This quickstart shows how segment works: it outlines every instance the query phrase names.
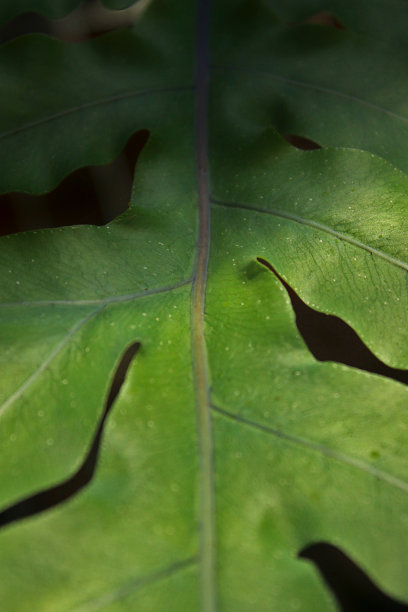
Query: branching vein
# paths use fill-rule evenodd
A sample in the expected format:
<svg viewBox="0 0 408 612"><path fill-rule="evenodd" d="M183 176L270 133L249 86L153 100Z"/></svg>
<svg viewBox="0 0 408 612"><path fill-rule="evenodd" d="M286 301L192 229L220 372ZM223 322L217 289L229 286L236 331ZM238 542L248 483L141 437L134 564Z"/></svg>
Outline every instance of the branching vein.
<svg viewBox="0 0 408 612"><path fill-rule="evenodd" d="M14 307L23 306L27 307L32 306L55 306L62 305L75 306L98 305L104 306L113 303L131 301L152 295L168 292L192 283L192 279L186 279L167 286L149 289L131 294L97 299L71 300L46 300L32 301L10 302L0 304L0 308L5 307Z"/></svg>
<svg viewBox="0 0 408 612"><path fill-rule="evenodd" d="M76 333L105 307L105 305L101 305L96 309L92 311L80 320L71 328L67 334L42 363L33 374L27 378L21 386L11 395L7 399L0 407L0 413L2 413L20 397L21 397L26 390L36 381L41 374L58 355L71 340Z"/></svg>
<svg viewBox="0 0 408 612"><path fill-rule="evenodd" d="M408 123L408 117L354 95L305 81L261 70L256 69L252 67L234 66L226 66L216 65L212 68L234 71L245 72L265 77L290 84L298 87L315 91L336 97L343 98L361 105L371 108L376 111L387 115L403 122Z"/></svg>
<svg viewBox="0 0 408 612"><path fill-rule="evenodd" d="M158 288L128 296L120 296L102 300L72 301L32 302L24 303L26 302L2 304L0 306L18 306L22 305L29 306L38 305L42 306L47 305L51 306L60 305L98 305L98 308L94 309L74 325L67 334L44 361L30 377L26 379L22 385L0 406L0 414L11 405L31 386L71 340L74 335L92 318L96 315L108 304L116 302L130 301L150 295L161 293L168 292L191 283L191 280L180 282L170 286Z"/></svg>
<svg viewBox="0 0 408 612"><path fill-rule="evenodd" d="M65 116L99 106L112 104L131 98L145 97L150 95L162 93L191 91L193 87L185 86L180 86L180 87L149 89L151 90L136 90L122 93L117 95L95 100L91 102L80 104L66 109L57 113L52 114L35 121L29 122L19 127L0 133L0 140L20 133L55 120L57 120Z"/></svg>
<svg viewBox="0 0 408 612"><path fill-rule="evenodd" d="M198 561L194 556L185 560L177 562L169 566L155 572L147 576L142 576L132 581L118 589L103 595L92 601L88 601L82 606L74 608L75 612L92 612L105 608L118 601L122 600L130 595L134 592L146 586L159 582L193 566Z"/></svg>
<svg viewBox="0 0 408 612"><path fill-rule="evenodd" d="M232 413L219 407L212 405L211 409L225 417L243 425L257 429L267 434L272 435L285 441L296 445L308 448L325 456L332 459L349 465L357 469L365 472L378 479L383 481L392 486L408 493L408 483L388 473L378 469L358 459L332 449L326 447L314 441L290 434L281 431L256 422L241 416Z"/></svg>
<svg viewBox="0 0 408 612"><path fill-rule="evenodd" d="M219 206L243 209L259 213L266 214L287 219L297 223L309 226L313 228L331 235L358 248L362 249L385 260L394 265L408 271L408 264L383 252L360 241L313 220L303 218L298 216L281 210L273 209L267 209L234 202L224 202L213 198L212 202Z"/></svg>

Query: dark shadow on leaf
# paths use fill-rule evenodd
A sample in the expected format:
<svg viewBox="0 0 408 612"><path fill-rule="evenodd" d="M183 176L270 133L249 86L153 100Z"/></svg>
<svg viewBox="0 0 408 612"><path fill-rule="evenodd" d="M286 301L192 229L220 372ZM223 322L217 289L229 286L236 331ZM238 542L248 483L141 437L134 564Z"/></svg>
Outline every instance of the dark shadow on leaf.
<svg viewBox="0 0 408 612"><path fill-rule="evenodd" d="M298 556L302 559L306 559L313 562L336 598L341 612L387 612L408 611L407 605L392 598L381 591L362 569L337 547L325 542L318 542L310 545L301 550Z"/></svg>
<svg viewBox="0 0 408 612"><path fill-rule="evenodd" d="M91 481L94 475L97 465L101 441L106 420L123 383L131 362L140 347L140 343L136 342L129 346L125 351L115 372L107 397L105 408L85 459L79 469L69 478L60 484L43 490L16 503L0 512L0 528L14 522L37 514L60 504L75 495Z"/></svg>
<svg viewBox="0 0 408 612"><path fill-rule="evenodd" d="M105 7L100 0L84 0L78 7L65 17L53 20L33 12L22 12L0 28L0 45L22 35L39 33L50 35L64 42L76 43L85 41L119 29L129 28L135 24L142 14L148 4L148 0L139 0L129 7L122 10L111 10Z"/></svg>
<svg viewBox="0 0 408 612"><path fill-rule="evenodd" d="M90 166L78 169L68 176L51 192L38 196L14 192L0 195L0 235L9 234L34 229L84 224L102 225L111 221L126 210L130 201L134 169L139 155L148 140L149 134L148 130L141 130L131 137L120 155L112 162L103 166Z"/></svg>
<svg viewBox="0 0 408 612"><path fill-rule="evenodd" d="M387 366L374 355L350 326L337 316L321 313L306 305L295 292L276 271L271 264L258 256L258 262L272 271L285 288L290 298L292 306L296 316L296 325L307 346L315 358L320 361L332 361L341 363L373 373L388 377L408 385L408 371Z"/></svg>
<svg viewBox="0 0 408 612"><path fill-rule="evenodd" d="M311 150L322 149L321 145L310 139L305 137L293 134L283 134L285 140L293 146L299 149L304 150Z"/></svg>
<svg viewBox="0 0 408 612"><path fill-rule="evenodd" d="M99 0L90 0L83 2L75 11L63 18L49 23L52 30L52 34L59 39L66 42L74 43L97 37L110 32L120 29L129 28L135 25L142 15L151 0L138 0L128 7L120 10L113 10L109 9Z"/></svg>
<svg viewBox="0 0 408 612"><path fill-rule="evenodd" d="M26 12L20 14L8 22L0 28L0 44L3 44L13 39L23 35L32 33L51 34L51 28L47 19L39 14L32 12Z"/></svg>
<svg viewBox="0 0 408 612"><path fill-rule="evenodd" d="M326 11L322 11L317 13L306 19L303 23L308 24L314 24L323 26L328 27L332 27L336 29L343 30L345 29L345 26L341 23L339 19L331 13Z"/></svg>

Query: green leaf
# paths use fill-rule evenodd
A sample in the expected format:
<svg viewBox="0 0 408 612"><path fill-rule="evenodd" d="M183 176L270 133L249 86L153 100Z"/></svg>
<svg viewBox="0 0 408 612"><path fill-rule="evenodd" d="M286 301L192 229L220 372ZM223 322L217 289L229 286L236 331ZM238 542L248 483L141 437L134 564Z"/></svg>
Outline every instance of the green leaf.
<svg viewBox="0 0 408 612"><path fill-rule="evenodd" d="M129 210L108 225L53 228L6 236L0 239L2 376L0 403L0 563L0 598L5 609L14 611L121 610L164 611L336 610L336 598L313 565L297 556L306 547L321 541L341 548L390 596L407 601L407 387L395 380L332 361L317 361L300 334L282 278L313 310L343 318L376 357L392 368L408 369L407 219L408 191L405 103L405 51L388 34L377 43L376 34L389 11L384 1L376 3L375 17L365 18L365 3L337 13L345 30L299 22L328 7L317 2L287 3L287 10L273 2L214 2L207 29L208 3L154 1L137 27L72 46L39 35L17 39L0 49L3 95L0 110L0 192L46 193L77 167L111 161L134 131L149 130L150 136L137 164ZM33 503L45 492L70 481L82 469L99 426L104 428L96 469L86 487L37 514ZM136 342L139 346L119 393L103 423L123 353ZM314 151L296 150L280 134L308 137L325 147ZM408 4L396 1L396 32L407 19Z"/></svg>
<svg viewBox="0 0 408 612"><path fill-rule="evenodd" d="M81 4L81 0L18 0L18 3L13 0L3 0L0 7L0 24L3 24L14 17L26 12L35 12L45 16L51 19L56 19L61 18L74 10ZM103 0L103 3L107 8L117 10L126 8L134 4L134 0Z"/></svg>

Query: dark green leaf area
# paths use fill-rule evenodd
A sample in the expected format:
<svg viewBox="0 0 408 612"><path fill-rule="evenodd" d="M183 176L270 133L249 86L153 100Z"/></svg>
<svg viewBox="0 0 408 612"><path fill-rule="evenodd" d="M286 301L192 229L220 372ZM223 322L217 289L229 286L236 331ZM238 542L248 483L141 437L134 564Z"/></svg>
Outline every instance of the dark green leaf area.
<svg viewBox="0 0 408 612"><path fill-rule="evenodd" d="M219 98L215 92L219 89L218 81L235 90L224 106L230 111L240 103L240 92L244 92L249 111L240 116L263 118L282 133L291 133L312 139L324 146L352 147L378 154L403 170L407 169L405 151L408 111L404 95L406 43L391 36L382 44L377 34L360 36L347 28L343 30L311 24L298 25L288 24L276 26L266 7L255 26L249 29L241 44L237 45L220 34L222 30L231 31L226 24L220 25L214 36L213 66L213 87L216 105ZM399 2L402 14L398 16L407 23L408 15L405 3ZM378 80L378 74L382 75L381 85Z"/></svg>
<svg viewBox="0 0 408 612"><path fill-rule="evenodd" d="M133 132L142 129L154 129L178 110L185 119L192 116L191 99L193 68L191 57L192 39L180 31L189 15L187 11L174 31L170 28L159 46L154 46L150 39L152 25L147 18L143 29L116 32L78 45L63 43L44 36L36 35L19 38L0 48L0 65L8 95L3 97L0 106L0 140L5 144L0 149L0 161L3 169L0 182L0 192L17 191L38 194L53 190L61 179L79 167L107 163L117 155ZM182 49L179 62L168 56L167 47L177 53ZM173 126L177 135L178 120ZM187 110L183 103L190 104Z"/></svg>
<svg viewBox="0 0 408 612"><path fill-rule="evenodd" d="M1 234L9 234L25 230L59 226L85 224L104 225L126 210L131 199L132 180L137 159L148 138L147 130L135 133L128 141L124 149L114 161L107 165L86 167L76 170L62 181L52 192L39 196L20 193L11 193L0 195L0 204Z"/></svg>
<svg viewBox="0 0 408 612"><path fill-rule="evenodd" d="M324 24L321 14L328 15L354 34L362 34L367 38L373 37L380 43L397 39L402 44L405 40L405 32L408 26L408 10L405 0L380 0L374 3L370 0L358 0L360 2L346 3L342 0L332 0L328 3L324 0L288 0L283 3L276 0L254 0L250 2L246 0L227 0L214 13L214 17L223 29L228 32L228 18L231 22L235 16L237 21L245 22L255 15L258 20L250 23L251 27L246 30L247 38L255 38L255 29L259 34L259 38L264 38L266 30L270 33L273 25L297 26L304 23L317 24L321 27L331 25L327 17ZM223 39L216 41L220 46L226 43Z"/></svg>
<svg viewBox="0 0 408 612"><path fill-rule="evenodd" d="M183 114L183 108L177 109L176 118L169 109L159 137L152 135L138 163L131 203L128 211L111 223L101 227L91 226L77 226L34 231L28 234L17 234L5 237L0 248L1 254L0 265L5 283L1 298L3 303L28 305L34 302L67 302L78 305L82 303L98 305L124 300L145 292L188 281L192 273L196 222L195 207L196 203L191 134L187 134L175 141L175 119ZM133 204L137 200L137 209Z"/></svg>
<svg viewBox="0 0 408 612"><path fill-rule="evenodd" d="M56 19L61 18L70 13L84 2L84 0L19 0L19 3L12 0L4 0L1 5L0 10L0 24L5 23L14 17L20 15L25 12L36 12L51 19ZM124 9L132 5L135 0L105 0L103 3L107 8L119 10Z"/></svg>

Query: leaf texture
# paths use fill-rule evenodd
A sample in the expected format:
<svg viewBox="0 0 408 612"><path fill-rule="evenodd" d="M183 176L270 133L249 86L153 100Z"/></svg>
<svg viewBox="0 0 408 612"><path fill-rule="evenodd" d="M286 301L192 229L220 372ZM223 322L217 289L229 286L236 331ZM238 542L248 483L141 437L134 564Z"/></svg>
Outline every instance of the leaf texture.
<svg viewBox="0 0 408 612"><path fill-rule="evenodd" d="M81 4L81 0L20 0L16 3L11 0L4 0L1 5L0 10L0 24L6 23L14 17L27 12L35 12L50 18L55 19L61 18L74 10ZM127 8L134 3L132 0L104 0L103 5L110 9L118 10Z"/></svg>
<svg viewBox="0 0 408 612"><path fill-rule="evenodd" d="M77 226L38 230L0 238L1 299L0 512L73 477L88 453L122 355L134 343L141 344L104 426L97 468L89 485L65 502L0 529L0 599L3 609L19 611L110 610L237 612L280 610L336 610L336 600L313 565L297 556L306 547L321 540L344 550L385 592L402 601L407 597L407 387L395 380L313 357L299 331L285 287L264 261L314 310L341 317L379 359L392 368L408 369L406 109L405 49L399 37L408 18L408 4L395 0L395 27L385 2L355 4L308 2L181 2L154 0L136 27L75 45L36 35L14 40L0 49L1 78L6 94L0 104L0 192L46 193L77 167L110 162L134 131L149 130L149 139L138 160L129 210L106 226ZM323 146L317 151L298 151L282 137L290 133L309 138ZM324 9L340 20L342 29L306 21Z"/></svg>

